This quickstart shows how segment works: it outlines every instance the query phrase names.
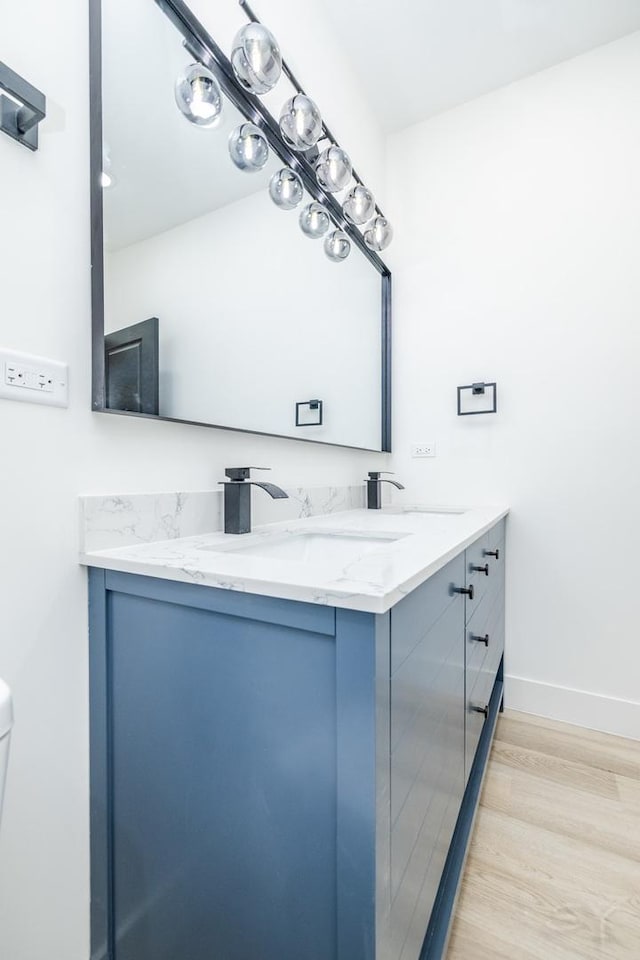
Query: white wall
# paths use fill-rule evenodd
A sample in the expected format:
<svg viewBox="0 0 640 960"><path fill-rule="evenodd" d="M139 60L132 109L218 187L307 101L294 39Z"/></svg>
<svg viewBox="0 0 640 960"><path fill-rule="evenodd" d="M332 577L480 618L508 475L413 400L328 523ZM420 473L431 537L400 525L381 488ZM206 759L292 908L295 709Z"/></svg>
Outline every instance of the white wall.
<svg viewBox="0 0 640 960"><path fill-rule="evenodd" d="M388 258L394 271L395 358L395 470L407 487L441 502L508 502L512 507L509 531L507 697L511 706L640 737L637 553L640 528L640 430L637 425L640 332L640 34L635 34L399 133L389 141L389 205L397 236ZM456 386L484 379L498 382L499 413L492 417L455 417ZM409 459L411 442L435 440L438 456L430 461Z"/></svg>
<svg viewBox="0 0 640 960"><path fill-rule="evenodd" d="M264 190L105 256L105 329L110 332L155 315L160 319L160 413L165 416L377 449L381 446L381 350L380 325L381 278L354 244L346 262L334 264L325 256L322 241L305 238L298 226L299 211L279 211ZM322 426L295 427L296 403L314 398L324 401Z"/></svg>
<svg viewBox="0 0 640 960"><path fill-rule="evenodd" d="M0 844L0 956L9 960L88 960L88 848L87 623L85 573L77 564L77 497L79 493L207 488L221 477L224 465L257 462L272 466L275 483L360 483L365 468L383 466L386 458L299 443L90 413L90 342L87 3L76 0L21 0L2 9L2 59L48 94L49 116L36 155L0 135L1 220L0 275L3 294L0 316L0 345L69 361L71 386L70 409L62 410L4 401L0 403L1 470L0 475L0 672L15 692L16 723ZM345 126L349 109L361 101L350 88L337 87L311 63L304 79L312 90L318 78L329 116L334 102ZM350 137L350 148L357 158L365 143L380 140L369 126L366 135ZM293 17L305 45L305 23Z"/></svg>

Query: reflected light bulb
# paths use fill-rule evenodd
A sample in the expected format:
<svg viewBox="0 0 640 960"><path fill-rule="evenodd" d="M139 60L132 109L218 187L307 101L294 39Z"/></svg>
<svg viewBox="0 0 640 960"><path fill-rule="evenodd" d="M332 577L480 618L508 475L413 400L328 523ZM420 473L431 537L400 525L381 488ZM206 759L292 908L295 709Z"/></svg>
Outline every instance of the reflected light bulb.
<svg viewBox="0 0 640 960"><path fill-rule="evenodd" d="M259 95L265 94L275 86L281 74L282 66L282 57L276 40L272 33L262 24L251 22L240 29L234 38L231 55L231 63L236 77L244 89Z"/></svg>
<svg viewBox="0 0 640 960"><path fill-rule="evenodd" d="M223 104L221 89L217 81L211 72L199 63L193 63L178 78L175 85L175 97L176 103L181 112L192 124L204 128L216 127L220 121Z"/></svg>
<svg viewBox="0 0 640 960"><path fill-rule="evenodd" d="M325 238L324 245L324 251L329 260L336 263L342 262L349 256L351 248L351 244L347 234L343 231L338 229L333 231Z"/></svg>
<svg viewBox="0 0 640 960"><path fill-rule="evenodd" d="M275 205L282 209L289 210L293 209L301 202L304 192L302 182L297 173L288 167L284 167L273 174L269 184L269 193L271 198Z"/></svg>
<svg viewBox="0 0 640 960"><path fill-rule="evenodd" d="M324 236L329 229L331 222L327 210L320 204L316 202L311 202L302 209L299 219L299 224L302 231L306 236L312 239L318 239Z"/></svg>
<svg viewBox="0 0 640 960"><path fill-rule="evenodd" d="M191 111L194 116L205 121L213 119L218 114L217 105L208 99L210 93L211 83L208 79L202 76L198 76L191 82L192 92Z"/></svg>
<svg viewBox="0 0 640 960"><path fill-rule="evenodd" d="M261 130L254 124L246 122L241 124L232 131L229 140L229 154L235 166L245 172L255 172L261 170L268 161L269 149L267 141Z"/></svg>
<svg viewBox="0 0 640 960"><path fill-rule="evenodd" d="M376 252L380 252L386 249L393 239L393 229L390 223L385 217L378 215L371 222L363 235L364 242L370 249Z"/></svg>

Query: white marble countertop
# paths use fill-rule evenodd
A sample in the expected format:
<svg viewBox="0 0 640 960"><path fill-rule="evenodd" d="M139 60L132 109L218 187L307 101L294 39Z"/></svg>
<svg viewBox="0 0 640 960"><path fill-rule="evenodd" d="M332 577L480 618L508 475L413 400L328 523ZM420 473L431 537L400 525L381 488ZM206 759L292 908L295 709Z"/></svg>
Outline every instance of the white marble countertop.
<svg viewBox="0 0 640 960"><path fill-rule="evenodd" d="M464 508L405 504L376 511L356 509L259 526L250 534L235 536L218 532L105 549L89 549L85 545L80 562L88 566L275 597L383 614L508 514L508 508L501 506ZM346 557L339 557L343 547Z"/></svg>

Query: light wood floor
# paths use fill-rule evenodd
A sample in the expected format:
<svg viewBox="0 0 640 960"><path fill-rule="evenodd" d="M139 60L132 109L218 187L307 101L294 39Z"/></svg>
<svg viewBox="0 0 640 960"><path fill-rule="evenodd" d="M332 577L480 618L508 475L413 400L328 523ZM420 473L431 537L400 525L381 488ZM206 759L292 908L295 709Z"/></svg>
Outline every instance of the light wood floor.
<svg viewBox="0 0 640 960"><path fill-rule="evenodd" d="M447 960L640 960L640 743L508 711L499 720L453 926Z"/></svg>

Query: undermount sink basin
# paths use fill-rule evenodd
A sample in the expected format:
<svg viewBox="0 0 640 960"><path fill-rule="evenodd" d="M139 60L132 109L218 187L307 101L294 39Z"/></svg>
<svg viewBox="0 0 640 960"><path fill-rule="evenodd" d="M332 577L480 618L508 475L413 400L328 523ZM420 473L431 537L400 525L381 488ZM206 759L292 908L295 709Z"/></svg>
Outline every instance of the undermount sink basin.
<svg viewBox="0 0 640 960"><path fill-rule="evenodd" d="M200 549L246 556L281 560L299 563L345 565L361 558L408 535L404 533L390 534L361 535L345 533L311 532L291 533L284 536L266 538L248 543L211 545L205 546Z"/></svg>

